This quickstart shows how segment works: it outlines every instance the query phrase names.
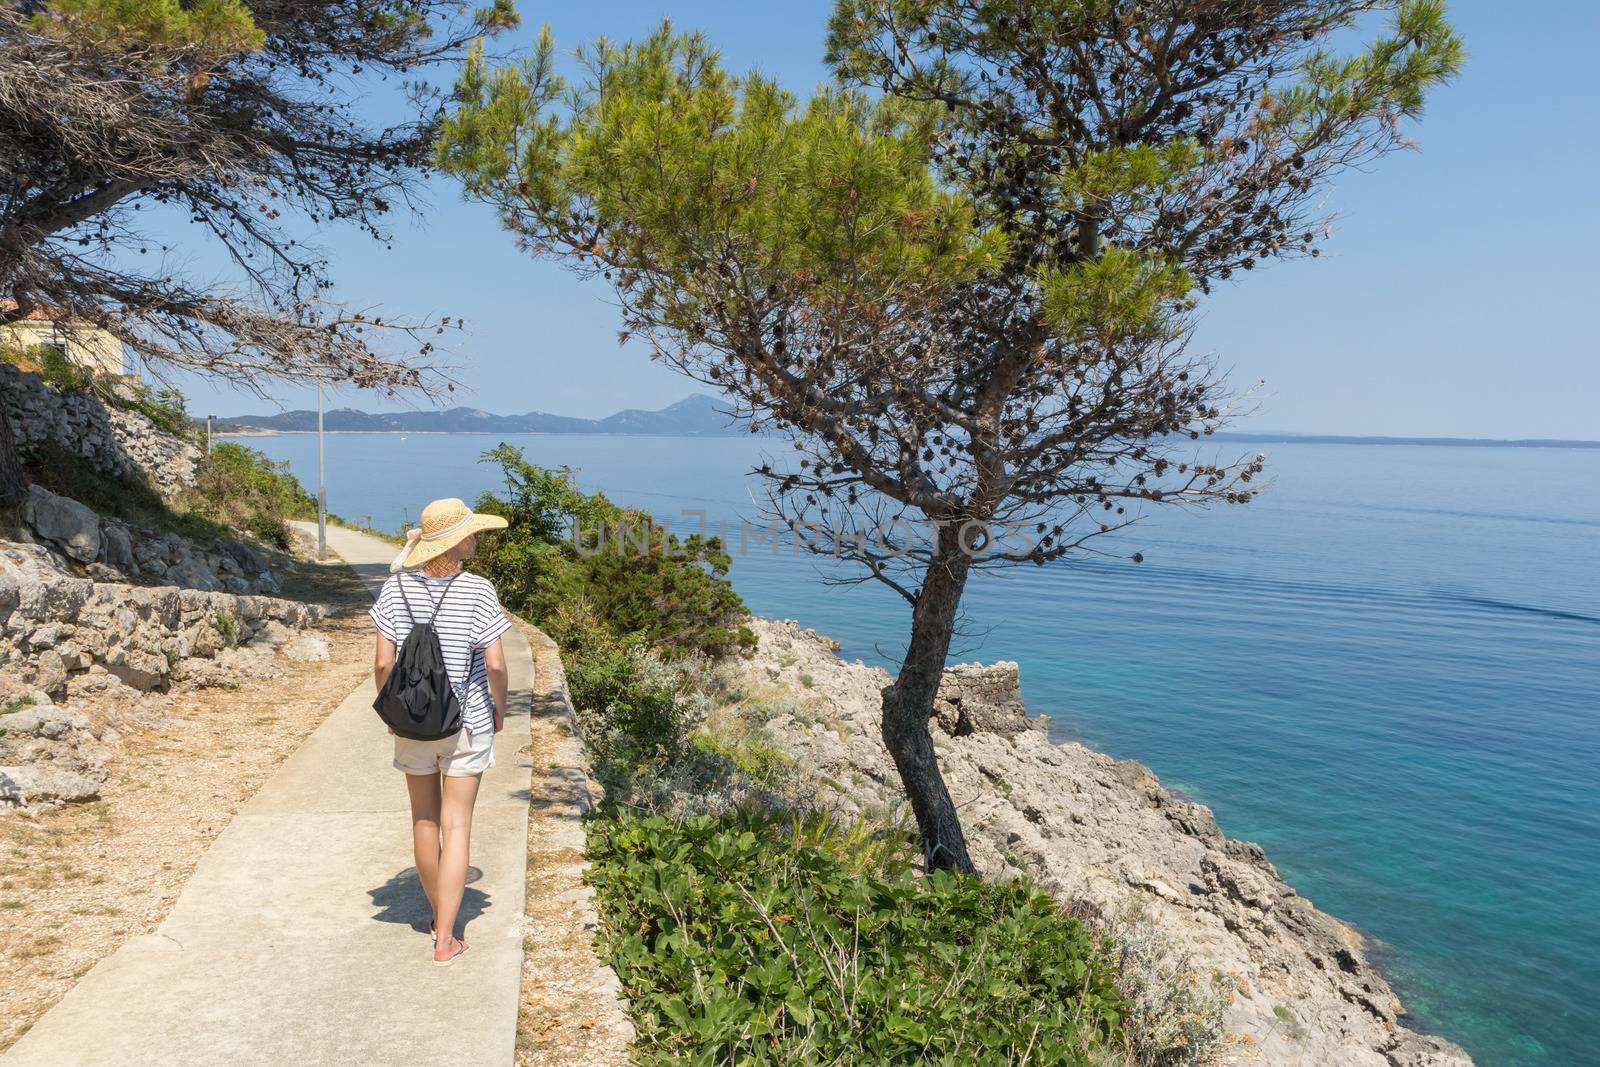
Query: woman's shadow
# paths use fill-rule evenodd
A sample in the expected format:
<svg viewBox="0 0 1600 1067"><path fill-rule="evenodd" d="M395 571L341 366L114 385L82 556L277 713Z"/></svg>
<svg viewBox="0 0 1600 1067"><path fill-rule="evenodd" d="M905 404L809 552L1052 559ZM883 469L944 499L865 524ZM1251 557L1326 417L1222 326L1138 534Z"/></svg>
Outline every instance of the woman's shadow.
<svg viewBox="0 0 1600 1067"><path fill-rule="evenodd" d="M375 921L406 924L417 932L426 933L432 918L431 911L414 866L409 867L390 878L382 885L368 891L373 903L379 909L372 917ZM457 929L464 930L468 924L491 906L487 894L471 886L483 877L481 869L468 865L466 885L458 914Z"/></svg>

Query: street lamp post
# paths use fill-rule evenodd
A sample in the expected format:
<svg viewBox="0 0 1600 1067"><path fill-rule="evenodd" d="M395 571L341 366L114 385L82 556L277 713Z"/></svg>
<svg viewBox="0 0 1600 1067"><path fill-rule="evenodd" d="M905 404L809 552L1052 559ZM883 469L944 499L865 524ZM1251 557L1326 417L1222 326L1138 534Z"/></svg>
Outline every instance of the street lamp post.
<svg viewBox="0 0 1600 1067"><path fill-rule="evenodd" d="M318 402L318 536L317 557L319 561L326 560L326 499L324 469L323 397L322 385L319 381L317 390Z"/></svg>
<svg viewBox="0 0 1600 1067"><path fill-rule="evenodd" d="M212 422L217 417L213 414L208 414L206 418L206 430L205 449L208 455L211 451L212 433Z"/></svg>

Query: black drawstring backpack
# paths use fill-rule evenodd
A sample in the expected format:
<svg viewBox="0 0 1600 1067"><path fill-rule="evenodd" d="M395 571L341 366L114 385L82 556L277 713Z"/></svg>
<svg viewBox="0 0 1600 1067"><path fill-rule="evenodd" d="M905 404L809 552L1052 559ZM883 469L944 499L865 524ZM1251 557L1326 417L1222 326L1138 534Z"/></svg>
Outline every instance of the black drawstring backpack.
<svg viewBox="0 0 1600 1067"><path fill-rule="evenodd" d="M396 662L372 705L380 717L398 736L421 741L440 740L457 734L462 729L462 709L448 676L440 643L433 623L455 578L447 583L428 622L417 624L404 591L405 582L403 574L397 581L412 626L399 651Z"/></svg>

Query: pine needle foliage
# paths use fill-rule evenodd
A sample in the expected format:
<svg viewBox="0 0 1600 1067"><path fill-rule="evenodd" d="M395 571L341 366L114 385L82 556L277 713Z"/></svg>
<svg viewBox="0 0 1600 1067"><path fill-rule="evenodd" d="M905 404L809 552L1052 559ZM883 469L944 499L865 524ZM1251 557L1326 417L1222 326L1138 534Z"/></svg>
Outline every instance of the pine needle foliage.
<svg viewBox="0 0 1600 1067"><path fill-rule="evenodd" d="M467 196L490 203L522 249L609 284L622 310L621 339L641 338L653 357L723 391L735 414L790 435L793 459L761 464L767 507L813 550L860 565L844 582L880 581L905 599L912 616L901 670L884 695L883 732L919 821L930 866L971 870L964 841L927 729L969 575L985 569L1100 553L1141 561L1109 537L1155 507L1246 503L1257 494L1265 456L1226 457L1194 444L1226 423L1239 405L1209 358L1189 350L1195 311L1215 286L1272 259L1318 253L1323 193L1334 176L1409 146L1406 125L1464 60L1439 0L1048 0L838 0L829 23L828 56L837 77L803 101L758 73L729 74L704 35L661 26L637 43L582 46L572 82L559 72L549 30L519 63L497 66L473 53L436 146L436 163L462 178Z"/></svg>

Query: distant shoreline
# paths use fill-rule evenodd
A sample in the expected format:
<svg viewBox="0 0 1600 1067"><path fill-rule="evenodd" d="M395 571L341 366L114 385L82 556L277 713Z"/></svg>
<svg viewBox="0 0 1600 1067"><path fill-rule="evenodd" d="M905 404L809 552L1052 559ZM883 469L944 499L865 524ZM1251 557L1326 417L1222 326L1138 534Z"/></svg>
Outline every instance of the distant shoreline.
<svg viewBox="0 0 1600 1067"><path fill-rule="evenodd" d="M665 437L700 439L746 437L750 434L675 433L640 431L543 431L521 430L490 431L384 430L328 430L323 431L324 435L406 436L468 436L491 437L548 436ZM316 430L248 429L244 430L214 430L211 436L215 438L240 437L317 436Z"/></svg>
<svg viewBox="0 0 1600 1067"><path fill-rule="evenodd" d="M1481 438L1369 436L1350 435L1244 433L1210 434L1210 440L1289 444L1401 445L1445 447L1480 447L1600 450L1600 441L1549 439L1503 439ZM454 431L420 430L324 430L327 435L452 436L569 436L723 438L745 437L750 435L735 433L674 433L589 430L575 431L550 430ZM269 437L295 435L315 435L315 430L252 429L213 430L212 437Z"/></svg>
<svg viewBox="0 0 1600 1067"><path fill-rule="evenodd" d="M1213 434L1212 439L1223 440L1307 444L1421 445L1445 447L1498 447L1600 449L1600 441L1552 439L1505 439L1483 438L1375 436L1318 434L1280 434L1236 432Z"/></svg>

